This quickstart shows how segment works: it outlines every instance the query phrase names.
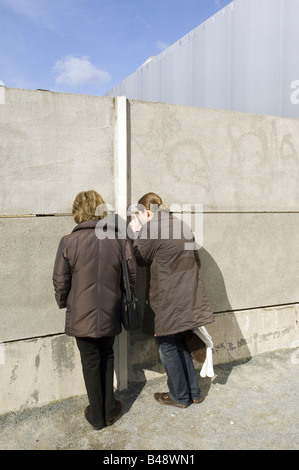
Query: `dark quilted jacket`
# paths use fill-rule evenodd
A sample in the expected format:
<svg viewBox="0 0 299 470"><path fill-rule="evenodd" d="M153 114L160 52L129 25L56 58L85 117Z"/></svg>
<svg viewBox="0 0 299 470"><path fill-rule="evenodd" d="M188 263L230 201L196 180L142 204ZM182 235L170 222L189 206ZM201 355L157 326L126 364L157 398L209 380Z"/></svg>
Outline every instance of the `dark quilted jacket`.
<svg viewBox="0 0 299 470"><path fill-rule="evenodd" d="M54 267L53 280L56 301L60 309L66 308L65 333L71 336L82 337L98 337L115 336L121 332L120 309L122 275L120 243L112 233L113 239L107 234L107 238L101 239L97 238L95 230L97 221L90 220L76 226L72 232L62 238L58 248ZM125 245L131 288L133 292L136 279L136 264L131 245L127 240L121 240Z"/></svg>
<svg viewBox="0 0 299 470"><path fill-rule="evenodd" d="M150 305L155 314L155 336L163 336L191 330L196 327L205 325L214 321L214 317L199 273L200 263L197 250L189 249L194 240L193 235L189 227L171 214L163 211L158 211L150 222L143 226L138 237L134 242L134 252L138 265L150 265L150 290L149 295Z"/></svg>

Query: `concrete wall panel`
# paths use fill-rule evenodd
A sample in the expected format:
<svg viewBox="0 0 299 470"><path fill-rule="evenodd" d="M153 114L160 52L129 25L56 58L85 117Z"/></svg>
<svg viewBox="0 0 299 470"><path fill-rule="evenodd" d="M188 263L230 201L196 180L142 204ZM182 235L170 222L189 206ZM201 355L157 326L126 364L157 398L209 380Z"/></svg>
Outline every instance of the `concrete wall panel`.
<svg viewBox="0 0 299 470"><path fill-rule="evenodd" d="M297 327L299 308L299 304L230 312L225 312L215 315L215 322L207 325L206 329L211 336L214 344L213 353L213 364L231 363L241 360L250 360L253 356L274 350L295 348L298 343L298 331ZM159 360L158 348L155 340L149 337L143 337L139 334L135 336L130 348L129 361L129 380L135 382L147 380L160 376L165 372ZM200 370L203 365L194 361L196 368Z"/></svg>
<svg viewBox="0 0 299 470"><path fill-rule="evenodd" d="M245 359L249 360L252 356L266 352L281 349L288 349L295 346L295 343L298 338L297 322L298 320L298 304L287 306L273 307L239 311L235 312L226 312L216 315L216 321L212 324L208 325L207 329L212 337L214 345L213 358L215 364L227 363L239 360Z"/></svg>
<svg viewBox="0 0 299 470"><path fill-rule="evenodd" d="M297 302L299 297L299 260L297 254L299 243L299 213L253 214L205 214L203 219L204 227L203 247L199 252L202 263L201 274L214 312L221 312L230 310L256 308Z"/></svg>
<svg viewBox="0 0 299 470"><path fill-rule="evenodd" d="M114 197L113 177L114 167L113 133L114 113L114 100L110 98L56 93L41 91L22 90L5 88L5 104L0 104L0 147L1 151L0 168L0 183L1 187L0 214L34 214L67 213L71 212L72 203L77 193L83 190L95 189L108 201L113 203Z"/></svg>
<svg viewBox="0 0 299 470"><path fill-rule="evenodd" d="M158 192L167 203L193 203L204 204L204 211L274 211L299 210L299 120L287 119L172 105L130 101L129 106L130 113L132 202L136 202L143 194L149 191Z"/></svg>
<svg viewBox="0 0 299 470"><path fill-rule="evenodd" d="M4 343L0 364L0 381L1 385L0 404L0 414L19 411L25 408L38 407L57 400L86 393L83 378L79 353L73 338L61 334L48 337ZM294 347L297 343L298 304L291 306L285 306L236 312L228 312L216 315L215 322L207 326L207 330L211 335L214 343L213 358L213 364L230 363L240 360L249 360L254 355L279 349L286 349ZM157 346L153 338L143 337L139 333L130 344L128 362L129 382L142 382L158 377L165 373L159 359ZM202 365L194 361L196 367L199 371ZM213 380L218 380L216 375Z"/></svg>
<svg viewBox="0 0 299 470"><path fill-rule="evenodd" d="M0 218L0 241L1 263L0 278L1 302L0 318L1 326L0 341L9 341L24 338L28 338L64 332L64 310L59 310L54 297L54 290L52 282L53 267L59 242L62 236L70 232L75 225L72 217L30 217L25 218Z"/></svg>
<svg viewBox="0 0 299 470"><path fill-rule="evenodd" d="M67 398L71 396L86 394L82 373L79 353L74 339L63 335L50 337L4 343L4 363L0 365L0 381L1 385L0 404L0 414L18 411L25 408L31 408L44 405L54 401Z"/></svg>

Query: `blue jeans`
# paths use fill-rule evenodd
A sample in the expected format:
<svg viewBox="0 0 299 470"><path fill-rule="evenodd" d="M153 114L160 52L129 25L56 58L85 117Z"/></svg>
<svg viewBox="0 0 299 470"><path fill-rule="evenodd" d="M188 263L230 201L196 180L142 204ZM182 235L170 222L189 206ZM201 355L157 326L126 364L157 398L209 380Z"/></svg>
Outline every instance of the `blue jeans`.
<svg viewBox="0 0 299 470"><path fill-rule="evenodd" d="M192 403L192 399L200 399L200 390L198 384L198 378L197 373L194 367L192 359L185 345L182 333L171 335L155 337L158 345L161 361L165 369L167 377L167 383L169 390L169 395L172 400L183 405L188 405Z"/></svg>

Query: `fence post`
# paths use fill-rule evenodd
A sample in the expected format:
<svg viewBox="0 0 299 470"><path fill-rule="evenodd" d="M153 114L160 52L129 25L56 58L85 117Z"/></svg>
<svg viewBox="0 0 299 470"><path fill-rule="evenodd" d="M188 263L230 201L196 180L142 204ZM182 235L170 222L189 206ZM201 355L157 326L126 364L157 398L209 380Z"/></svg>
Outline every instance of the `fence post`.
<svg viewBox="0 0 299 470"><path fill-rule="evenodd" d="M121 219L125 221L127 220L127 209L128 205L127 194L127 173L128 169L127 160L127 100L125 96L115 97L115 111L116 115L115 128L114 152L115 172L115 208L116 212ZM117 336L115 343L115 385L120 390L127 388L128 384L128 334L124 329L121 334Z"/></svg>

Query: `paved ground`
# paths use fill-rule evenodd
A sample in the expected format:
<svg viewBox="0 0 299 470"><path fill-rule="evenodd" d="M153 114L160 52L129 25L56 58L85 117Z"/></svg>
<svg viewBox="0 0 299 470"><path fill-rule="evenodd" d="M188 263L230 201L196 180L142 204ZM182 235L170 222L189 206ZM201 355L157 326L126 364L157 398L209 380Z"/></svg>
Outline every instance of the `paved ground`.
<svg viewBox="0 0 299 470"><path fill-rule="evenodd" d="M257 356L246 362L227 365L215 366L215 377L211 379L200 379L200 386L205 400L199 405L191 405L186 410L158 404L153 397L155 391L167 391L165 377L136 385L121 393L117 392L117 398L123 402L124 412L115 424L100 431L95 431L84 419L83 410L87 403L86 396L69 399L40 408L10 414L0 417L0 449L5 450L132 450L254 450L295 450L299 448L298 427L298 386L299 358L298 350L286 350Z"/></svg>

